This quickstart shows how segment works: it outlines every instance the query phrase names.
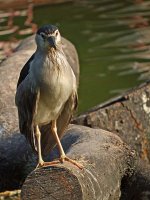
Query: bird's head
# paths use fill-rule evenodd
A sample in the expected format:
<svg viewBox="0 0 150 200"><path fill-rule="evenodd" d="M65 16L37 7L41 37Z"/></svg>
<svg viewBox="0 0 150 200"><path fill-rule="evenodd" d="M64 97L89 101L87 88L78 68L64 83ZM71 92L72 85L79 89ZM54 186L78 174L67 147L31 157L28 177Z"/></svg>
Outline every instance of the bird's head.
<svg viewBox="0 0 150 200"><path fill-rule="evenodd" d="M40 48L42 50L47 50L52 49L56 50L61 44L61 36L57 27L53 25L45 25L38 29L38 30L36 34L35 41L36 39L37 47Z"/></svg>

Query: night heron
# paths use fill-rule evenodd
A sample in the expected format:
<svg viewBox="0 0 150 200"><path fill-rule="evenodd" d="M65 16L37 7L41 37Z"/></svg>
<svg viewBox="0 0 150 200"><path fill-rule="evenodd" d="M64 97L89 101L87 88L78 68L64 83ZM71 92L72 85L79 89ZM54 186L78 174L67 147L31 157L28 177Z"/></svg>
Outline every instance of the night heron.
<svg viewBox="0 0 150 200"><path fill-rule="evenodd" d="M61 36L57 27L53 25L46 25L38 29L35 37L37 48L35 52L24 66L21 71L17 86L16 98L15 98L18 111L20 132L25 135L25 136L30 143L33 149L38 152L38 166L43 166L52 165L62 161L62 164L65 160L72 163L82 169L82 165L71 159L66 156L60 141L60 138L62 135L71 118L72 114L76 107L77 103L77 87L76 78L72 69L68 62L66 57L63 51L61 41ZM42 158L42 150L47 146L54 145L54 143L58 145L60 156L59 160L54 161L50 162L44 162ZM46 126L46 129L42 128Z"/></svg>

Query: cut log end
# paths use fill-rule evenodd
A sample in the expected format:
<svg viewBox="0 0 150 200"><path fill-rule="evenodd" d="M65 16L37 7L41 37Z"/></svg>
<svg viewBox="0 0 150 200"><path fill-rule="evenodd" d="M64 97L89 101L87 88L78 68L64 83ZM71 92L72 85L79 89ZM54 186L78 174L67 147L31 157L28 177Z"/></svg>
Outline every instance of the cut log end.
<svg viewBox="0 0 150 200"><path fill-rule="evenodd" d="M22 200L26 200L33 199L31 200L44 199L49 199L54 200L58 199L65 200L69 199L76 200L81 200L82 198L82 192L81 187L77 178L68 168L62 167L58 167L54 166L52 167L46 167L38 169L34 171L29 175L24 184L22 188L21 197Z"/></svg>

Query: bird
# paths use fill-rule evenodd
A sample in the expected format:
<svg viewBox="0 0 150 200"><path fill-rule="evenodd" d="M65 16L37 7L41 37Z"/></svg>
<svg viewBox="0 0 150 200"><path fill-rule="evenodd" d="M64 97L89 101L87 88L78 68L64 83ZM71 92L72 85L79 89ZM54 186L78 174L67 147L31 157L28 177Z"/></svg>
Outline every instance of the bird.
<svg viewBox="0 0 150 200"><path fill-rule="evenodd" d="M35 38L36 45L37 47L34 53L23 67L20 74L17 84L15 99L15 102L18 110L19 126L20 132L24 135L34 151L38 153L38 162L37 167L49 166L54 165L58 163L64 163L65 160L69 162L81 169L83 168L82 164L66 156L60 140L64 133L64 132L70 121L74 111L76 110L78 102L77 85L76 77L67 59L62 47L61 39L61 35L58 28L54 25L48 24L39 28L36 33ZM49 162L45 162L43 159L43 155L49 153L50 149L57 144L60 156L59 159Z"/></svg>

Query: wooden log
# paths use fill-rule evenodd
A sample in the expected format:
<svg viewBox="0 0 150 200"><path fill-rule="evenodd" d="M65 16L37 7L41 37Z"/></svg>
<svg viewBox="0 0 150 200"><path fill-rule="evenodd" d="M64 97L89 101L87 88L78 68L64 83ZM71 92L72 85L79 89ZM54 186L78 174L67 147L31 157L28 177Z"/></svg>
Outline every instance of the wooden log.
<svg viewBox="0 0 150 200"><path fill-rule="evenodd" d="M122 180L122 184L121 189L122 194L120 200L149 200L150 198L150 165L146 165L148 164L142 160L138 160L135 170L132 176L128 177L129 176L125 176Z"/></svg>
<svg viewBox="0 0 150 200"><path fill-rule="evenodd" d="M135 156L134 152L126 145L121 141L119 137L109 132L99 129L92 129L87 127L79 126L70 126L70 127L63 139L62 143L68 156L72 158L76 158L78 162L81 162L84 166L83 170L79 169L75 166L69 163L61 164L55 166L44 168L38 169L34 171L29 175L24 184L22 188L21 197L24 200L32 199L33 200L47 199L76 200L95 200L108 199L110 200L119 199L121 195L120 187L121 185L121 181L125 174L131 175L133 171ZM53 151L53 156L55 153Z"/></svg>
<svg viewBox="0 0 150 200"><path fill-rule="evenodd" d="M129 91L124 94L109 101L99 105L91 109L85 113L79 116L73 120L73 123L90 127L95 128L101 128L113 132L119 136L120 136L122 140L135 149L138 154L140 158L149 163L150 159L150 139L149 135L150 131L150 119L149 121L150 113L150 81Z"/></svg>

